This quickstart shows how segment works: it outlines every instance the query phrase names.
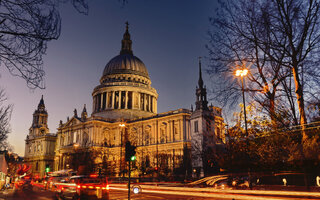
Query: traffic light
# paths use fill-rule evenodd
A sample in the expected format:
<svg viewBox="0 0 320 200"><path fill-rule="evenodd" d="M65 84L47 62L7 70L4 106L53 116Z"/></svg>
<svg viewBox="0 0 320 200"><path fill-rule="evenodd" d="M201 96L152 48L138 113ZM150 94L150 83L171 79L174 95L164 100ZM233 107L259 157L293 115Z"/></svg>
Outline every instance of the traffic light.
<svg viewBox="0 0 320 200"><path fill-rule="evenodd" d="M135 151L136 147L132 145L131 145L130 141L127 141L125 145L125 160L128 161L134 161L136 159L135 155L136 153L136 149Z"/></svg>
<svg viewBox="0 0 320 200"><path fill-rule="evenodd" d="M99 177L100 176L102 175L102 171L100 167L98 170Z"/></svg>
<svg viewBox="0 0 320 200"><path fill-rule="evenodd" d="M132 161L136 160L136 156L131 156L130 160L131 158L131 162Z"/></svg>
<svg viewBox="0 0 320 200"><path fill-rule="evenodd" d="M51 165L47 164L45 170L46 173L50 172L50 166Z"/></svg>

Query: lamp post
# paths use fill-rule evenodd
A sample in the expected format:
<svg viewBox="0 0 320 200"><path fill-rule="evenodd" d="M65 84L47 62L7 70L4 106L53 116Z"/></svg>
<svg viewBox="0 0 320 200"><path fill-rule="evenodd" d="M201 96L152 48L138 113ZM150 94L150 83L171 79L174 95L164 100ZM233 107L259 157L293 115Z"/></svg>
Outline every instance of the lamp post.
<svg viewBox="0 0 320 200"><path fill-rule="evenodd" d="M243 104L244 114L245 126L245 130L246 136L248 136L247 125L246 110L245 100L244 85L244 75L245 77L248 73L248 69L239 69L237 70L236 71L236 76L240 76L241 80L242 91L243 97Z"/></svg>
<svg viewBox="0 0 320 200"><path fill-rule="evenodd" d="M126 125L124 123L120 123L119 125L121 133L120 144L120 164L119 168L120 166L119 174L119 178L121 176L122 164L122 148L123 144L122 146L123 134L123 130L122 130Z"/></svg>

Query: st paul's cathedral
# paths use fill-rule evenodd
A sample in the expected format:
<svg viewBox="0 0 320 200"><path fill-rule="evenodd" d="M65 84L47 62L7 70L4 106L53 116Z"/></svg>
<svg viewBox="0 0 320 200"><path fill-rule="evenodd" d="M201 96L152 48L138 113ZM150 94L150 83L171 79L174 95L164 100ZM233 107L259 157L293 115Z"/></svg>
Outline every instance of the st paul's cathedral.
<svg viewBox="0 0 320 200"><path fill-rule="evenodd" d="M133 163L132 176L138 177L142 175L149 176L159 175L170 176L175 174L190 175L201 177L205 174L206 162L203 152L208 146L223 145L225 141L225 126L220 107L208 106L206 89L202 79L201 64L199 60L199 78L196 90L196 96L195 109L179 109L162 113L157 113L158 92L152 87L147 68L141 60L132 53L132 42L127 25L121 44L120 54L111 59L104 68L99 85L94 88L92 93L93 103L92 114L88 115L85 104L80 114L75 109L72 117L65 122L61 120L56 133L50 133L47 125L48 113L46 109L43 97L33 115L33 121L25 142L25 162L31 165L32 175L45 176L45 168L50 168L50 171L74 170L79 173L92 172L103 173L114 176L123 176L127 171L127 162L125 162L125 144L127 140L136 147L136 159Z"/></svg>

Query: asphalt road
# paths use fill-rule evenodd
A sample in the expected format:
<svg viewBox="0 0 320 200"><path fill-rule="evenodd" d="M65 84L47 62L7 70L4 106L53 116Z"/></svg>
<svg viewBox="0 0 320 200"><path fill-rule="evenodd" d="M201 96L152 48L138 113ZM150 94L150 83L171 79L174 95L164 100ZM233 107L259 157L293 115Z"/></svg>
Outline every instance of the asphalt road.
<svg viewBox="0 0 320 200"><path fill-rule="evenodd" d="M32 191L13 190L13 189L5 191L0 193L0 200L50 200L48 199L52 200L53 194L52 192L43 190L39 188L34 187Z"/></svg>
<svg viewBox="0 0 320 200"><path fill-rule="evenodd" d="M203 199L210 200L217 200L216 198L198 197L187 196L179 195L158 194L146 193L142 193L140 194L131 194L131 200L205 200ZM128 195L127 191L111 190L110 193L109 199L112 200L126 200L128 199Z"/></svg>
<svg viewBox="0 0 320 200"><path fill-rule="evenodd" d="M31 191L11 190L3 192L0 193L0 200L52 200L53 198L53 192L33 187L35 188ZM157 194L148 193L134 194L132 192L131 196L131 200L140 200L144 199L149 200L205 200L203 199L210 200L218 200L215 198L198 197L194 197L179 195ZM126 200L128 199L127 194L128 196L127 191L121 190L110 190L109 196L109 200Z"/></svg>
<svg viewBox="0 0 320 200"><path fill-rule="evenodd" d="M320 195L318 196L311 196L306 198L306 196L296 196L284 195L280 196L272 192L267 195L250 194L233 194L222 190L218 192L195 192L190 191L175 193L165 190L143 190L145 191L139 194L135 194L131 193L131 200L140 200L144 199L149 200L208 200L262 200L270 199L275 200L291 200L304 199L313 200L320 199ZM11 190L0 192L0 200L52 200L54 195L53 191L44 190L40 188L34 187L32 191ZM111 187L109 194L109 200L127 200L127 192L124 188L120 188L116 189ZM213 193L216 196L212 197ZM192 190L192 188L189 189Z"/></svg>

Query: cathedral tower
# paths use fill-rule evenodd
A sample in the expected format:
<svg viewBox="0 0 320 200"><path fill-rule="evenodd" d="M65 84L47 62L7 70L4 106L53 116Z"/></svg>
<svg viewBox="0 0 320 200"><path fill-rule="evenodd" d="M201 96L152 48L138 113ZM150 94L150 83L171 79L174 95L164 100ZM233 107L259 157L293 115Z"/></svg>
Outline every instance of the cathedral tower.
<svg viewBox="0 0 320 200"><path fill-rule="evenodd" d="M55 134L50 134L47 123L48 118L48 114L45 107L43 96L42 96L37 109L34 111L33 116L32 124L29 130L29 133L26 138L25 143L25 162L31 166L32 173L35 177L37 174L40 178L45 176L46 173L44 169L48 167L51 171L53 169L54 153L56 138Z"/></svg>
<svg viewBox="0 0 320 200"><path fill-rule="evenodd" d="M199 74L198 87L196 89L196 98L197 96L196 103L196 110L208 110L207 94L206 89L203 84L202 75L201 65L201 61L199 57Z"/></svg>
<svg viewBox="0 0 320 200"><path fill-rule="evenodd" d="M196 107L195 111L191 115L190 119L191 131L192 161L193 172L194 172L193 176L198 178L207 175L207 170L208 166L207 159L207 155L211 155L212 152L209 151L213 150L207 147L213 147L216 142L215 137L215 118L214 114L208 106L207 95L206 89L203 82L202 76L201 65L201 61L199 57L199 76L198 85L196 88Z"/></svg>
<svg viewBox="0 0 320 200"><path fill-rule="evenodd" d="M44 135L49 132L48 126L47 124L48 114L45 108L44 100L43 99L43 94L39 103L37 110L34 111L33 116L33 120L32 125L29 130L30 131L29 134L31 136L37 136Z"/></svg>
<svg viewBox="0 0 320 200"><path fill-rule="evenodd" d="M157 112L157 101L158 95L155 89L151 85L151 81L146 67L142 61L137 57L133 55L131 37L129 31L129 24L126 22L126 29L121 42L121 50L119 55L111 59L105 67L100 81L100 85L95 88L92 94L93 98L93 110L92 115L96 117L102 117L111 120L119 121L120 120L130 120L142 117L149 117L155 115Z"/></svg>

